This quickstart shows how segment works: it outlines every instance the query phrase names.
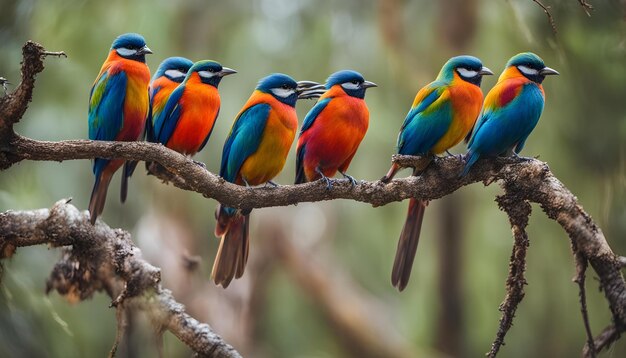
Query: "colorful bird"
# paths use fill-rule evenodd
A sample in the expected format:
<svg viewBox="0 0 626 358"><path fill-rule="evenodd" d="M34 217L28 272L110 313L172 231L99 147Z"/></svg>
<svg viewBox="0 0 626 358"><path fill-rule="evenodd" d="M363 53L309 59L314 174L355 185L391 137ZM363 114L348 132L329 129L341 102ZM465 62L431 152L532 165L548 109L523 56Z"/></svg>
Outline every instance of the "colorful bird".
<svg viewBox="0 0 626 358"><path fill-rule="evenodd" d="M468 151L466 164L460 176L465 176L476 161L482 156L489 157L507 155L517 155L523 148L526 140L538 122L544 107L545 94L541 84L547 75L559 75L556 70L546 67L542 59L533 53L528 52L515 55L508 62L496 85L490 90L485 99L481 115L468 143Z"/></svg>
<svg viewBox="0 0 626 358"><path fill-rule="evenodd" d="M236 73L236 71L225 67L214 61L205 60L197 62L189 69L184 80L170 95L165 104L161 107L159 102L154 101L152 121L149 139L185 155L192 156L204 147L211 134L220 109L220 96L217 88L221 80L225 76Z"/></svg>
<svg viewBox="0 0 626 358"><path fill-rule="evenodd" d="M324 86L317 83L308 81L297 82L287 75L281 74L273 74L262 79L236 118L224 145L223 150L220 174L226 181L240 185L252 186L268 183L282 170L294 139L298 123L295 108L296 100L304 98L311 98ZM248 255L249 245L248 232L250 210L244 211L221 205L217 206L215 236L221 238L212 271L212 277L215 283L226 288L234 278L238 278L243 275Z"/></svg>
<svg viewBox="0 0 626 358"><path fill-rule="evenodd" d="M108 56L101 69L91 90L89 104L89 139L93 140L116 141L137 141L142 134L149 109L148 84L150 80L150 71L145 62L145 55L153 53L146 45L144 38L140 34L128 33L120 36L114 40ZM93 225L98 216L102 213L105 203L108 186L114 173L126 162L120 159L113 160L96 158L93 165L93 171L96 178L89 205L90 220ZM122 181L128 179L124 175Z"/></svg>
<svg viewBox="0 0 626 358"><path fill-rule="evenodd" d="M308 112L301 129L297 146L296 172L295 185L320 179L325 180L328 189L332 188L330 177L334 176L338 171L354 185L356 184L354 178L346 174L347 169L368 129L369 119L369 111L364 99L366 89L377 85L364 79L362 75L357 72L349 70L343 70L333 74L327 79L326 90L314 107Z"/></svg>
<svg viewBox="0 0 626 358"><path fill-rule="evenodd" d="M152 128L152 120L156 114L159 114L165 106L167 100L176 87L184 80L188 71L194 63L190 60L182 57L171 57L164 60L159 66L151 81L149 88L150 108L150 113L145 126L147 141L154 142L154 136ZM127 195L127 185L129 178L133 173L137 163L136 161L129 161L124 165L121 196L121 202L125 202Z"/></svg>
<svg viewBox="0 0 626 358"><path fill-rule="evenodd" d="M479 59L471 56L460 56L452 58L445 63L435 81L425 86L418 92L401 128L397 142L398 154L428 156L432 160L433 156L443 153L457 144L471 131L480 112L483 96L480 87L482 76L493 74L488 68L484 67ZM424 212L428 202L417 199L410 199L407 217L398 244L392 272L392 284L402 291L408 283L419 239ZM381 179L384 183L390 181L401 167L394 163L386 176ZM418 175L425 167L414 169L413 175Z"/></svg>

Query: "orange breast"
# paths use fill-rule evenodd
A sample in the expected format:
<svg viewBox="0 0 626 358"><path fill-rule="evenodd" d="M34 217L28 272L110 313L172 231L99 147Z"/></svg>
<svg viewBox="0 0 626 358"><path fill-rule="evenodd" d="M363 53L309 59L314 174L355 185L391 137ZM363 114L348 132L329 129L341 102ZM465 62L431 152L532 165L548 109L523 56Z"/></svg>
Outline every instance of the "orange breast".
<svg viewBox="0 0 626 358"><path fill-rule="evenodd" d="M271 110L258 149L249 157L244 162L240 170L240 176L244 177L249 184L254 185L261 185L272 179L281 172L284 166L290 149L293 143L298 124L296 112L294 108L278 101L270 95L264 94L257 97L254 95L246 106L246 108L257 103L267 103L271 105Z"/></svg>
<svg viewBox="0 0 626 358"><path fill-rule="evenodd" d="M366 133L369 123L369 111L364 100L344 95L332 99L327 106L320 114L310 129L303 134L299 141L299 146L305 145L304 167L308 178L315 177L315 169L319 167L326 176L334 176L338 169L346 170L350 160L354 155Z"/></svg>
<svg viewBox="0 0 626 358"><path fill-rule="evenodd" d="M190 82L186 84L185 89L179 103L181 107L181 113L176 127L166 146L174 150L187 155L194 155L212 130L218 114L220 106L220 99L219 94L216 88L210 85L203 84L198 81Z"/></svg>
<svg viewBox="0 0 626 358"><path fill-rule="evenodd" d="M482 108L483 94L478 86L468 83L462 80L455 75L455 79L449 89L453 115L451 125L446 133L435 145L432 150L433 153L438 154L442 153L460 143L470 132L473 128Z"/></svg>

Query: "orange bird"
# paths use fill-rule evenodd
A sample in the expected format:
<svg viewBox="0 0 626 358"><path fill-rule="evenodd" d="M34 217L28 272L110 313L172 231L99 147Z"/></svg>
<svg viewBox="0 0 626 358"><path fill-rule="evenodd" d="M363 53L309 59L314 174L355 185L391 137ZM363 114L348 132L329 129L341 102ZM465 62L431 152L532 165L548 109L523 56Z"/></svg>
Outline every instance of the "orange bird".
<svg viewBox="0 0 626 358"><path fill-rule="evenodd" d="M297 82L287 75L281 74L273 74L262 79L251 96L237 116L224 145L223 150L220 174L226 181L240 185L258 185L269 183L282 170L295 136L298 124L295 106L298 99L314 97L322 85L308 81ZM234 278L238 278L243 275L249 252L249 241L248 234L250 210L244 211L219 204L217 208L215 235L220 238L220 245L213 265L212 277L215 283L226 288Z"/></svg>
<svg viewBox="0 0 626 358"><path fill-rule="evenodd" d="M493 75L489 68L484 67L479 59L471 56L460 56L449 59L441 70L436 80L422 88L417 94L400 130L397 143L399 154L407 155L432 156L444 153L457 144L470 133L480 112L483 98L480 86L483 75ZM408 283L419 239L422 223L427 201L410 198L408 214L398 244L392 272L392 284L402 291ZM401 167L394 163L386 176L381 179L384 183L390 181ZM416 175L425 168L416 168L412 175Z"/></svg>
<svg viewBox="0 0 626 358"><path fill-rule="evenodd" d="M218 116L221 102L217 87L224 76L236 73L236 71L222 66L217 62L207 60L197 62L190 68L184 80L170 95L163 107L159 107L160 103L155 102L153 106L152 135L150 139L178 152L190 156L195 154L205 146L211 134Z"/></svg>
<svg viewBox="0 0 626 358"><path fill-rule="evenodd" d="M369 121L369 111L364 99L366 88L376 87L375 83L367 81L357 72L349 70L343 70L333 74L327 79L326 91L306 116L301 129L297 147L296 170L295 185L320 179L325 181L328 189L332 188L330 177L334 176L338 171L354 185L356 184L354 178L346 174L347 169L368 129Z"/></svg>

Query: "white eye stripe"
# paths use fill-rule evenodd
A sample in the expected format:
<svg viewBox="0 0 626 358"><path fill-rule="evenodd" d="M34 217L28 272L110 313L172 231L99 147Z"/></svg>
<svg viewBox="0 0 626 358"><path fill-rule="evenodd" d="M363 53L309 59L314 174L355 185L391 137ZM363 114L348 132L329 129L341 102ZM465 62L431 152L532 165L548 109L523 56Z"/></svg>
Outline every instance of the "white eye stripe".
<svg viewBox="0 0 626 358"><path fill-rule="evenodd" d="M340 85L345 89L350 90L355 90L359 89L359 85L357 82L356 84L352 82L347 82Z"/></svg>
<svg viewBox="0 0 626 358"><path fill-rule="evenodd" d="M137 50L125 48L123 46L122 48L118 48L116 51L119 55L125 57L133 55L137 53Z"/></svg>
<svg viewBox="0 0 626 358"><path fill-rule="evenodd" d="M295 89L274 88L273 88L272 87L271 91L273 94L277 96L282 98L286 98L295 93Z"/></svg>
<svg viewBox="0 0 626 358"><path fill-rule="evenodd" d="M218 74L215 72L203 71L199 71L198 73L200 77L206 78L210 78Z"/></svg>
<svg viewBox="0 0 626 358"><path fill-rule="evenodd" d="M540 72L538 70L522 65L521 65L517 67L523 74L530 75L536 75Z"/></svg>
<svg viewBox="0 0 626 358"><path fill-rule="evenodd" d="M467 78L472 78L477 76L478 74L478 72L473 70L470 70L465 68L459 67L461 68L457 68L457 71L462 77Z"/></svg>
<svg viewBox="0 0 626 358"><path fill-rule="evenodd" d="M166 70L164 74L168 77L171 78L176 78L185 77L185 73L181 72L180 70L174 69L168 69L170 70Z"/></svg>

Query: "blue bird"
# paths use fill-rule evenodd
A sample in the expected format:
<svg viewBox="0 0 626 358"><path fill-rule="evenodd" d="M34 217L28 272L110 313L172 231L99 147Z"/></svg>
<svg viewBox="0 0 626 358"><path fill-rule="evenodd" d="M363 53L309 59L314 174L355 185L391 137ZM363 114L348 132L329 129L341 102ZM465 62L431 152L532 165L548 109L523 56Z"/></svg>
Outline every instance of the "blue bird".
<svg viewBox="0 0 626 358"><path fill-rule="evenodd" d="M496 85L490 91L485 99L482 112L469 140L466 164L460 176L465 176L476 161L481 157L490 157L508 155L517 155L523 148L528 137L537 124L544 107L545 95L542 85L545 76L560 74L555 70L545 66L544 61L538 56L529 52L514 55L508 62Z"/></svg>

